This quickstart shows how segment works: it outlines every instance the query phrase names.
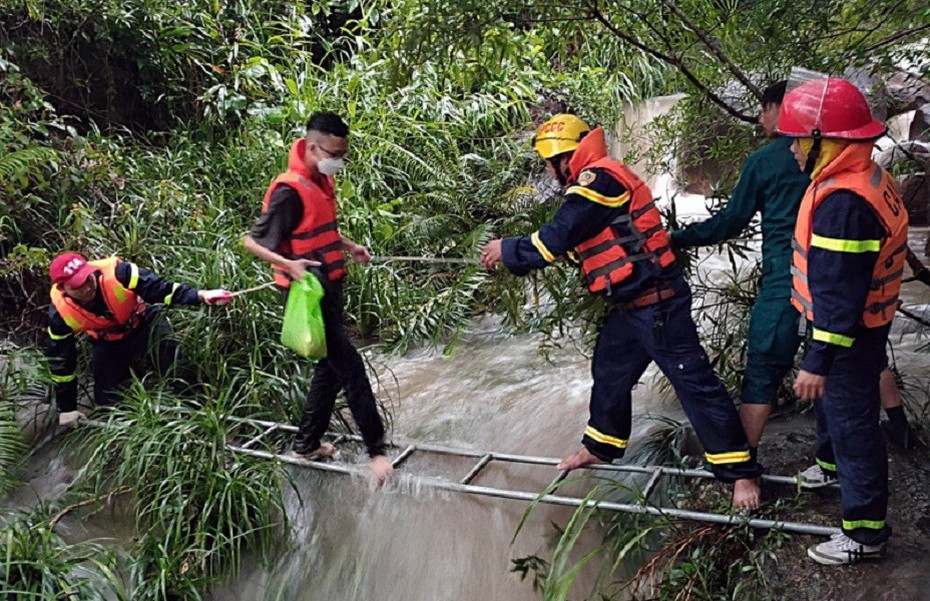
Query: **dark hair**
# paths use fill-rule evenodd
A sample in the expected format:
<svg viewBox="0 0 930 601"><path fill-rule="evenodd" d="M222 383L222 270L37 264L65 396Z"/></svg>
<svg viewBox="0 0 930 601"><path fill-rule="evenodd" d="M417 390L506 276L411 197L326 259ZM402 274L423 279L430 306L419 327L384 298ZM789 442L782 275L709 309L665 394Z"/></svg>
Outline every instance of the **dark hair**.
<svg viewBox="0 0 930 601"><path fill-rule="evenodd" d="M307 132L315 131L335 136L336 137L344 138L348 136L349 132L349 127L337 113L326 111L312 113L307 122Z"/></svg>
<svg viewBox="0 0 930 601"><path fill-rule="evenodd" d="M781 104L786 91L787 81L785 80L781 80L769 86L763 91L762 100L762 107L765 109L774 104Z"/></svg>

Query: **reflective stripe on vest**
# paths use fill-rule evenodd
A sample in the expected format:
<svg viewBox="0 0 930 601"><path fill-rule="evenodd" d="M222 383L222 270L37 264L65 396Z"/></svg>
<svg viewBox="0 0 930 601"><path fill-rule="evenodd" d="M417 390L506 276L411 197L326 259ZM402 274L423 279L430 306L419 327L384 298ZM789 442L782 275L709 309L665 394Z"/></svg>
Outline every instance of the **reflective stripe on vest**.
<svg viewBox="0 0 930 601"><path fill-rule="evenodd" d="M819 204L832 193L841 190L851 191L867 201L884 228L885 234L877 248L866 242L825 239L817 245L838 252L865 252L878 250L878 254L862 316L862 323L870 329L890 323L897 307L907 244L907 214L894 181L888 173L874 162L869 162L865 169L843 171L809 187L802 201L792 243L793 263L791 271L793 277L792 304L812 323L815 309L808 282L807 261L813 235L811 229L814 212Z"/></svg>
<svg viewBox="0 0 930 601"><path fill-rule="evenodd" d="M580 261L586 285L592 293L607 291L613 286L620 283L632 275L635 263L639 261L652 261L662 268L672 265L676 261L649 187L634 172L618 161L606 157L584 167L585 169L598 168L605 170L630 192L629 212L618 217L595 236L578 245L574 250Z"/></svg>
<svg viewBox="0 0 930 601"><path fill-rule="evenodd" d="M276 251L283 256L289 258L304 258L318 261L324 264L322 268L330 281L340 281L346 273L343 247L336 220L336 210L335 199L331 189L327 190L294 171L289 170L276 177L266 192L263 203L263 212L267 210L273 191L280 185L286 185L295 190L300 198L302 207L302 218L287 240L282 241ZM286 270L280 265L273 265L274 279L278 285L285 288L289 287L291 279Z"/></svg>
<svg viewBox="0 0 930 601"><path fill-rule="evenodd" d="M116 277L115 270L119 258L111 257L106 259L88 262L99 271L98 286L111 316L98 315L89 311L73 299L64 294L59 285L53 285L50 292L51 301L64 321L75 333L84 331L93 338L104 341L115 341L123 338L140 325L146 305L133 291L122 286Z"/></svg>

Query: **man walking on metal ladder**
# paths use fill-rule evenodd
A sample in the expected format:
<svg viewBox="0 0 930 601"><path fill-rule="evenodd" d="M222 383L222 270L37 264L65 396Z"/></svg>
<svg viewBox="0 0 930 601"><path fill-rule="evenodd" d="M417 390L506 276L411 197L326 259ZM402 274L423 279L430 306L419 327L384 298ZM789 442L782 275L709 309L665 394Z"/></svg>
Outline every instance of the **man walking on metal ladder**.
<svg viewBox="0 0 930 601"><path fill-rule="evenodd" d="M716 244L736 236L748 226L755 213L761 213L762 247L762 272L757 296L751 312L747 341L746 364L741 396L740 417L746 431L751 451L755 454L767 419L776 403L779 387L792 367L801 341L798 331L798 312L790 305L791 275L791 240L801 199L810 182L808 176L798 169L789 149L792 140L775 134L780 108L787 82L782 81L768 87L763 93L759 122L766 136L774 138L771 142L750 155L743 165L738 182L724 208L705 221L671 232L672 243L679 248Z"/></svg>
<svg viewBox="0 0 930 601"><path fill-rule="evenodd" d="M814 401L818 433L817 464L838 475L843 505L842 534L808 549L809 557L822 564L833 565L880 557L892 530L887 526L888 480L887 452L879 421L879 377L885 362L885 345L897 305L907 245L908 216L893 178L871 159L874 141L887 131L884 124L872 118L865 96L851 83L842 79L818 76L788 90L781 108L778 133L795 138L790 150L812 181L801 203L794 238L792 302L801 314L802 325L811 327L811 343L793 388L800 399Z"/></svg>
<svg viewBox="0 0 930 601"><path fill-rule="evenodd" d="M343 167L349 144L349 127L337 114L319 111L309 118L305 137L292 142L287 171L276 177L266 191L261 215L244 241L245 248L258 258L273 265L275 280L286 298L291 280L301 280L309 268L321 271L325 292L321 305L325 327L328 355L316 364L293 452L298 458L315 459L332 456L336 450L332 444L320 441L328 426L338 393L345 388L348 404L367 448L372 481L380 485L391 477L393 469L385 454L384 429L362 358L349 339L343 324L344 311L343 278L346 273L344 251L359 263L366 264L372 259L367 248L339 234L333 175Z"/></svg>
<svg viewBox="0 0 930 601"><path fill-rule="evenodd" d="M617 460L623 456L631 433L632 388L653 360L671 382L705 450L706 459L718 480L735 483L733 505L750 510L760 505L759 468L751 454L737 412L722 383L713 372L699 341L691 313L691 291L678 268L650 189L633 171L608 155L603 129L591 129L575 115L559 114L542 125L535 135L534 149L546 163L547 172L564 188L564 200L552 220L530 236L492 240L483 249L480 262L489 269L501 262L515 275L524 275L574 251L580 261L583 280L590 293L603 297L611 306L598 336L592 363L593 386L590 403L590 417L582 439L582 448L560 462L560 470Z"/></svg>

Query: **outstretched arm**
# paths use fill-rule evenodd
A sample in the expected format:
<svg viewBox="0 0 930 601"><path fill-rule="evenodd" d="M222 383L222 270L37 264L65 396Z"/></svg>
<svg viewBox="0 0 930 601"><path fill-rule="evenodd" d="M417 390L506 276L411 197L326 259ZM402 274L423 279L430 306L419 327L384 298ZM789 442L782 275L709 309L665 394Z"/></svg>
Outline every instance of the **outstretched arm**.
<svg viewBox="0 0 930 601"><path fill-rule="evenodd" d="M578 178L586 184L574 184L566 190L564 200L551 221L540 227L538 231L528 236L509 238L489 242L482 253L482 264L489 269L498 262L502 262L514 275L525 275L531 270L545 267L564 255L568 251L594 236L619 216L628 211L630 194L619 182L605 172L598 170L584 171Z"/></svg>
<svg viewBox="0 0 930 601"><path fill-rule="evenodd" d="M759 207L762 193L759 177L753 161L750 159L744 164L737 184L724 207L702 222L694 223L671 233L672 240L676 246L683 248L716 244L723 242L736 236L746 228Z"/></svg>

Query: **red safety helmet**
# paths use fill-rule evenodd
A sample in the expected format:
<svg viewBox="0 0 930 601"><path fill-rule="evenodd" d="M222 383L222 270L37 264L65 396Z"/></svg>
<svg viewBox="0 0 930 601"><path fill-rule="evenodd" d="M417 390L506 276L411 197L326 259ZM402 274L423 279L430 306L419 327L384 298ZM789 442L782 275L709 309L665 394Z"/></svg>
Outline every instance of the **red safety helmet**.
<svg viewBox="0 0 930 601"><path fill-rule="evenodd" d="M65 284L75 288L79 287L85 283L88 277L96 271L96 268L88 263L86 258L78 253L71 252L67 252L57 256L50 264L49 273L51 279L54 284Z"/></svg>
<svg viewBox="0 0 930 601"><path fill-rule="evenodd" d="M783 135L793 137L817 137L848 140L871 140L883 135L887 129L883 123L872 118L869 106L864 96L855 85L846 80L828 77L805 82L791 90L785 95L781 107L777 132Z"/></svg>

